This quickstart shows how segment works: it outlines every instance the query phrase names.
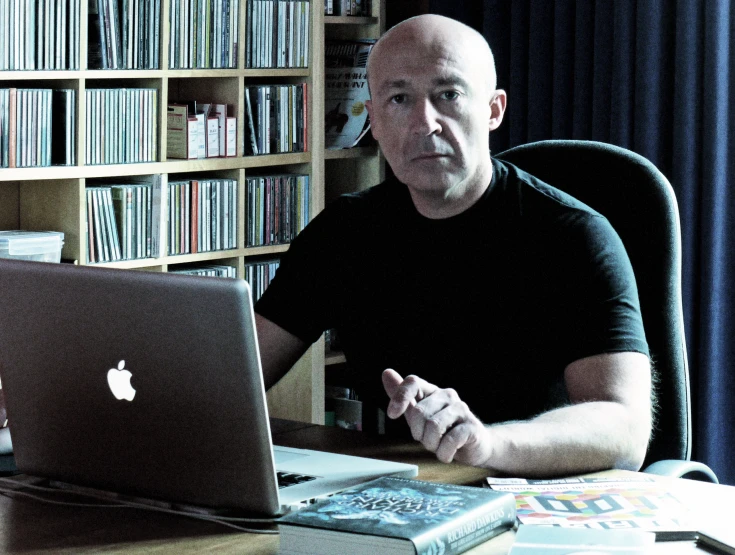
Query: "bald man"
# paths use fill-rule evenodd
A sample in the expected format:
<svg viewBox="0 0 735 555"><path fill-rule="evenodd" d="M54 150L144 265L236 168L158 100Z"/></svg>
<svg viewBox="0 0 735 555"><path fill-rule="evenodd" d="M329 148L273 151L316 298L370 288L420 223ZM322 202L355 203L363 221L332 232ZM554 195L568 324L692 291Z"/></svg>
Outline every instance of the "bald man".
<svg viewBox="0 0 735 555"><path fill-rule="evenodd" d="M552 476L610 468L639 469L644 459L652 425L651 373L633 273L621 242L605 218L585 205L507 163L490 157L489 133L502 123L507 94L497 88L493 57L486 40L471 28L443 16L429 15L409 19L389 30L374 46L368 64L371 130L396 177L363 192L344 196L329 205L293 242L270 286L255 308L266 386L274 384L325 329L338 329L356 389L365 403L386 409L388 434L406 432L444 462L456 461L514 475Z"/></svg>

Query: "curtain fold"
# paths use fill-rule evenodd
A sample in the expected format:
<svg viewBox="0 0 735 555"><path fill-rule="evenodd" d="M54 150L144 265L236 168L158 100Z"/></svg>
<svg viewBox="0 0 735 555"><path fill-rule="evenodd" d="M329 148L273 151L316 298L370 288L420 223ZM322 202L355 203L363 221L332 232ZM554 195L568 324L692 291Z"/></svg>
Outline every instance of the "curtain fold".
<svg viewBox="0 0 735 555"><path fill-rule="evenodd" d="M735 484L735 291L735 196L730 190L735 183L735 8L731 0L510 0L431 0L429 11L461 20L484 34L495 52L499 86L509 93L505 123L490 138L495 152L524 143L545 139L587 139L608 142L633 150L651 160L669 179L677 195L681 217L683 252L683 297L692 389L694 444L693 457L710 465L724 483Z"/></svg>

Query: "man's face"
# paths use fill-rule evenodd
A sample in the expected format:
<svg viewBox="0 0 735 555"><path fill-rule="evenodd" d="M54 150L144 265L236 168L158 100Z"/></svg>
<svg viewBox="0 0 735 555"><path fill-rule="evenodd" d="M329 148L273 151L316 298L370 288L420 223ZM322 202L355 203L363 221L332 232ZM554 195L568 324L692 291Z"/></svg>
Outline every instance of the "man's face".
<svg viewBox="0 0 735 555"><path fill-rule="evenodd" d="M441 198L461 197L476 187L486 187L490 178L489 138L492 116L491 102L496 92L490 89L488 69L479 62L466 41L437 38L417 42L400 36L383 45L370 65L371 100L369 104L372 131L396 176L409 187L416 203L417 196Z"/></svg>

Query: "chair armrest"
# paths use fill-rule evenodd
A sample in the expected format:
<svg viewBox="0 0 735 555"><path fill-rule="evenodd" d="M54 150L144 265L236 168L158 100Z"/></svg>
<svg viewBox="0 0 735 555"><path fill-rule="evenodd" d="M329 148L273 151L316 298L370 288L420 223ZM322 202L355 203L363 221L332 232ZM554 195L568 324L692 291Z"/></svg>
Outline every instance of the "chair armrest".
<svg viewBox="0 0 735 555"><path fill-rule="evenodd" d="M714 472L706 465L702 463L694 461L678 460L662 460L651 464L641 471L641 472L680 478L686 478L718 484L719 482Z"/></svg>

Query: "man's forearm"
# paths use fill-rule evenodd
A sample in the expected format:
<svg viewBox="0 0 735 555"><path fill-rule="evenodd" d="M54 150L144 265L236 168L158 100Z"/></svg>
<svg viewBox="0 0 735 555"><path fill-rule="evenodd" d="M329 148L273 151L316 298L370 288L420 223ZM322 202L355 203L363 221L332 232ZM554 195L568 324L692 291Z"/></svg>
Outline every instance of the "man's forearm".
<svg viewBox="0 0 735 555"><path fill-rule="evenodd" d="M491 455L483 466L514 475L543 477L570 474L613 468L638 470L643 462L650 433L650 418L635 415L629 408L619 403L602 401L575 404L548 412L528 421L507 423L488 426L486 439L490 444Z"/></svg>

